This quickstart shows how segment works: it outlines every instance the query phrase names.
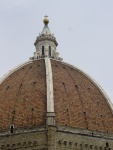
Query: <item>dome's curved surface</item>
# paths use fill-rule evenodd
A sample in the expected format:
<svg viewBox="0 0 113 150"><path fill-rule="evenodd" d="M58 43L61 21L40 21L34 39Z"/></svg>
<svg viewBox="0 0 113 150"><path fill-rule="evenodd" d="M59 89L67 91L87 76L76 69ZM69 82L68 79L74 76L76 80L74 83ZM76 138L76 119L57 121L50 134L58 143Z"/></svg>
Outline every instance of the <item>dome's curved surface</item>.
<svg viewBox="0 0 113 150"><path fill-rule="evenodd" d="M15 71L11 74L1 83L0 88L0 131L2 131L8 129L11 124L14 124L15 128L24 127L29 127L35 125L44 125L45 123L46 109L46 86L45 69L45 65L44 60L39 60L41 61L35 61L31 62L26 65L24 65Z"/></svg>
<svg viewBox="0 0 113 150"><path fill-rule="evenodd" d="M106 132L113 132L113 117L112 110L109 105L107 98L103 95L98 86L88 77L84 73L78 69L63 62L54 60L51 59L52 74L53 80L54 107L56 116L56 124L63 126L69 126L79 128L94 130ZM28 63L17 69L6 78L0 85L0 131L8 130L13 123L15 128L30 127L36 125L40 126L46 124L47 100L47 94L46 75L45 58L43 59L35 60Z"/></svg>
<svg viewBox="0 0 113 150"><path fill-rule="evenodd" d="M62 62L60 62L52 60L53 79L54 87L54 92L55 108L56 118L57 124L61 125L65 125L73 127L87 129L100 131L109 132L113 132L113 120L112 107L109 103L108 99L107 98L95 82L88 76L83 72L80 70Z"/></svg>

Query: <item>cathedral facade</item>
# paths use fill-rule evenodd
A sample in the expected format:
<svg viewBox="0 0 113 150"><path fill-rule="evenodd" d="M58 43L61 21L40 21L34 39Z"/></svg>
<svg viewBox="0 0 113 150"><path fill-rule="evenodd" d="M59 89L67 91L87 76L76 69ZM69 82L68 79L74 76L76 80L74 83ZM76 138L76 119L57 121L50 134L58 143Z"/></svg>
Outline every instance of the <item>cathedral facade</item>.
<svg viewBox="0 0 113 150"><path fill-rule="evenodd" d="M113 107L111 102L103 90L94 80L81 70L63 61L56 49L58 44L56 39L49 29L48 25L49 21L47 17L45 17L43 23L44 21L44 27L42 31L36 39L35 44L36 50L33 55L28 61L20 65L11 71L6 75L0 79L0 150L113 150Z"/></svg>

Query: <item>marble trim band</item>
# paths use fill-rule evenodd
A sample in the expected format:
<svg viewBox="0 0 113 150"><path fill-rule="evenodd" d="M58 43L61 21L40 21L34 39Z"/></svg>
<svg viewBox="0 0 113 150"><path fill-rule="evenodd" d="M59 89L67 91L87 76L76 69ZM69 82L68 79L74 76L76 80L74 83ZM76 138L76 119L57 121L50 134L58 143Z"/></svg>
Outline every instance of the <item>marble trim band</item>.
<svg viewBox="0 0 113 150"><path fill-rule="evenodd" d="M0 79L0 86L6 78L7 78L13 73L19 69L27 65L28 64L33 63L33 61L38 61L36 60L45 59L43 58L39 58L41 59L31 60L27 61L17 66L13 69L11 70L2 77Z"/></svg>

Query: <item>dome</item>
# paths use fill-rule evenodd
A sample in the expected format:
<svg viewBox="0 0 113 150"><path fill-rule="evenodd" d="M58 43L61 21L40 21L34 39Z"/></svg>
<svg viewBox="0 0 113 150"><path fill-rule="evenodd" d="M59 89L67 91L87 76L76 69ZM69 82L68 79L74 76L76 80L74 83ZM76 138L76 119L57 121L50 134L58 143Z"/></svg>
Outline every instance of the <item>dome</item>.
<svg viewBox="0 0 113 150"><path fill-rule="evenodd" d="M59 57L59 53L58 53L56 48L58 44L54 35L50 32L49 28L46 22L43 30L36 39L35 44L36 50L32 58L31 56L29 61L17 67L11 71L0 80L0 133L10 131L10 128L20 129L36 127L45 127L49 125L60 127L70 127L78 129L91 130L91 131L108 132L113 133L113 106L103 90L92 78L81 70L69 64L62 61L63 59Z"/></svg>
<svg viewBox="0 0 113 150"><path fill-rule="evenodd" d="M92 130L108 132L113 132L113 126L112 128L113 120L112 107L108 99L100 87L87 75L79 69L64 62L57 60L49 58L43 58L36 60L31 60L21 65L9 73L1 80L0 87L0 132L4 131L9 130L11 124L14 124L15 129L36 126L46 126L46 112L55 112L56 118L55 118L57 126L68 126L72 127ZM47 106L48 95L47 94L49 89L47 84L49 84L51 91L49 99L54 101L51 101L52 105L50 104L53 109ZM49 65L51 66L49 72L50 73L52 82L47 83L48 78L48 74L47 70ZM51 98L51 94L53 94L52 99Z"/></svg>

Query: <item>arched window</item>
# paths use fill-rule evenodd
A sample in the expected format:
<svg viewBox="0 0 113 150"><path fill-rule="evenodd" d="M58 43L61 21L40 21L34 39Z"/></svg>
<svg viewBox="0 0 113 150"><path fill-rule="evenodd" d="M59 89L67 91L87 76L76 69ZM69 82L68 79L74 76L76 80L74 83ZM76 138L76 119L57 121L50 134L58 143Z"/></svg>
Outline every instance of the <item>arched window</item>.
<svg viewBox="0 0 113 150"><path fill-rule="evenodd" d="M51 56L51 46L49 46L49 56Z"/></svg>
<svg viewBox="0 0 113 150"><path fill-rule="evenodd" d="M42 46L42 55L44 55L44 46Z"/></svg>
<svg viewBox="0 0 113 150"><path fill-rule="evenodd" d="M14 125L12 123L10 126L10 133L13 133L14 131Z"/></svg>

